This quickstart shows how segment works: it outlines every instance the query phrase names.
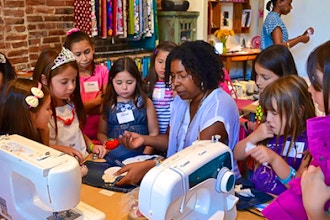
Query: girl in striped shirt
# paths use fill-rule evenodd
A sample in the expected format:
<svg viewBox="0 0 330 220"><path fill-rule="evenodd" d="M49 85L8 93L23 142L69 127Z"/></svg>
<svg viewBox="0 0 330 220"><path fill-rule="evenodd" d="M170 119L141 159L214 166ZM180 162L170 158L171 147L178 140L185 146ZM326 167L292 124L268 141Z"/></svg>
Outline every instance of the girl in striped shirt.
<svg viewBox="0 0 330 220"><path fill-rule="evenodd" d="M159 125L159 133L162 134L166 133L170 118L170 109L171 103L174 98L173 91L170 85L165 82L165 69L166 59L169 53L177 46L174 42L168 41L162 42L155 48L151 57L151 61L149 70L148 74L145 79L147 87L147 94L152 100L155 107L156 112Z"/></svg>

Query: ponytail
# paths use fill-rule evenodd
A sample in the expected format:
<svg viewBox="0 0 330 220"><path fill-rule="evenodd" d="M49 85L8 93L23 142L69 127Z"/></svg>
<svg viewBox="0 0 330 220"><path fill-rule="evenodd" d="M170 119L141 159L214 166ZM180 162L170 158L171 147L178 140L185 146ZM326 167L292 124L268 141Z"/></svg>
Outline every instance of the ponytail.
<svg viewBox="0 0 330 220"><path fill-rule="evenodd" d="M266 9L269 11L273 11L272 10L277 2L277 0L269 0L266 5Z"/></svg>

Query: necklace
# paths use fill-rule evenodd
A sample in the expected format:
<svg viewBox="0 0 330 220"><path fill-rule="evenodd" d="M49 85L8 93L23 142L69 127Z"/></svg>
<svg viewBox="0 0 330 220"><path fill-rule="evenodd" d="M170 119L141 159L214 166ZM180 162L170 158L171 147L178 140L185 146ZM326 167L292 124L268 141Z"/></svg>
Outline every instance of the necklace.
<svg viewBox="0 0 330 220"><path fill-rule="evenodd" d="M200 108L202 106L203 102L207 96L208 95L208 91L206 91L200 102L198 106L195 114L191 120L189 124L185 134L183 135L185 136L183 140L183 144L182 148L184 148L186 142L187 134L188 134L193 123L194 123ZM191 101L186 107L184 113L179 125L176 137L176 151L174 152L178 152L179 148L179 132L181 129L183 125L185 117L186 117L187 109L188 111L188 106L190 106ZM200 125L198 125L198 138L199 140L200 130Z"/></svg>
<svg viewBox="0 0 330 220"><path fill-rule="evenodd" d="M56 116L56 118L63 122L64 125L67 126L71 125L74 120L75 116L74 112L74 108L72 108L72 117L67 119L63 119L62 117L58 116Z"/></svg>

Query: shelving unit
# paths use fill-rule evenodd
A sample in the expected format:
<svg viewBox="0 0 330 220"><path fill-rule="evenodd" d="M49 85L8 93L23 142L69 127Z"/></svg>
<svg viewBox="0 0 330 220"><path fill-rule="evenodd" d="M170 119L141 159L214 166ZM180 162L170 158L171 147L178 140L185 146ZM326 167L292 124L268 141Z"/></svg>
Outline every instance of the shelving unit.
<svg viewBox="0 0 330 220"><path fill-rule="evenodd" d="M111 67L113 63L114 62L118 59L124 57L129 57L133 59L142 75L142 78L145 78L148 72L150 65L150 58L152 54L152 50L138 49L131 49L124 51L125 50L119 51L112 51L95 53L95 57L94 62L97 63L104 64L110 70Z"/></svg>
<svg viewBox="0 0 330 220"><path fill-rule="evenodd" d="M221 27L221 3L220 5L219 1L214 1L214 0L208 2L208 34L212 34L218 29Z"/></svg>
<svg viewBox="0 0 330 220"><path fill-rule="evenodd" d="M221 28L221 23L223 19L223 16L221 12L221 4L224 3L232 3L233 5L233 29L235 33L235 34L244 33L249 33L250 29L249 27L242 27L242 16L243 10L247 9L251 9L250 0L230 0L224 1L209 0L208 3L208 34L213 34L217 29Z"/></svg>
<svg viewBox="0 0 330 220"><path fill-rule="evenodd" d="M251 9L250 0L245 0L244 2L238 3L233 3L233 29L235 33L249 33L250 29L250 27L242 27L242 16L243 10L247 9Z"/></svg>
<svg viewBox="0 0 330 220"><path fill-rule="evenodd" d="M178 44L180 44L186 41L191 41L196 40L197 34L196 36L197 28L197 19L199 15L199 12L187 11L158 11L158 17L159 39L161 41L172 41Z"/></svg>

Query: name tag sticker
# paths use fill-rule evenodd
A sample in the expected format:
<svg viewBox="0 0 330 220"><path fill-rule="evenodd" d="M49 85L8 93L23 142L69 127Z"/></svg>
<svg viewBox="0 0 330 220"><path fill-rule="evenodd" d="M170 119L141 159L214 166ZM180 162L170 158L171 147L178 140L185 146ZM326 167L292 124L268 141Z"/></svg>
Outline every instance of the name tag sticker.
<svg viewBox="0 0 330 220"><path fill-rule="evenodd" d="M121 124L126 123L132 121L134 121L134 117L133 112L132 110L128 110L123 112L117 113L117 119L120 125Z"/></svg>
<svg viewBox="0 0 330 220"><path fill-rule="evenodd" d="M305 144L304 142L297 142L293 144L296 146L292 146L289 152L288 157L298 158L302 158ZM285 145L285 147L283 151L283 155L284 157L287 153L289 149L290 142L288 140Z"/></svg>
<svg viewBox="0 0 330 220"><path fill-rule="evenodd" d="M100 89L97 81L92 81L94 82L84 82L84 88L85 92L98 92Z"/></svg>
<svg viewBox="0 0 330 220"><path fill-rule="evenodd" d="M164 99L165 95L165 88L155 88L153 92L153 99Z"/></svg>

